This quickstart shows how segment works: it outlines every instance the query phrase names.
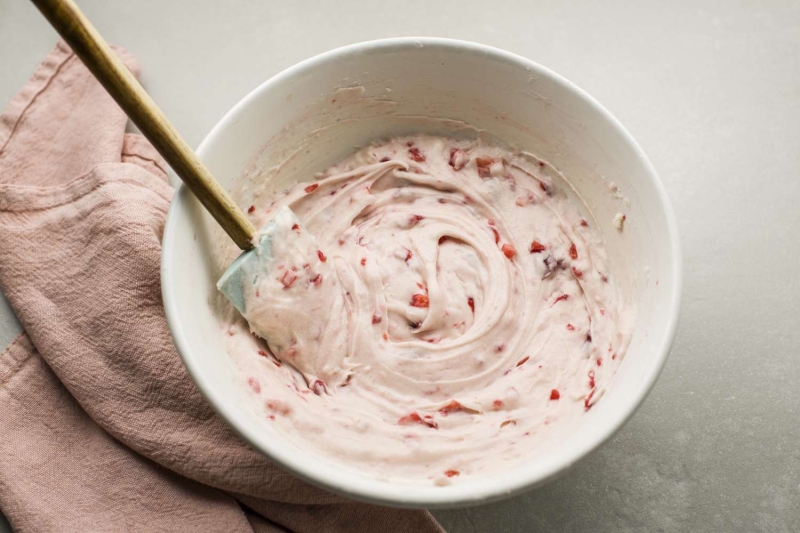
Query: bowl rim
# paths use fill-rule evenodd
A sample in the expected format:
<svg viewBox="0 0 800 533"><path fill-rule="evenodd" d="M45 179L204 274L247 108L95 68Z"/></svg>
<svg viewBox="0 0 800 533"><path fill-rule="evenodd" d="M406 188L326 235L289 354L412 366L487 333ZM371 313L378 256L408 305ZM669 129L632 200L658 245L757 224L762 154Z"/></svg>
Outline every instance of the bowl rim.
<svg viewBox="0 0 800 533"><path fill-rule="evenodd" d="M664 341L630 402L621 409L608 416L601 431L588 436L572 454L560 457L541 468L524 476L511 474L477 478L471 481L442 487L422 487L359 476L349 476L336 468L316 470L306 462L307 453L283 449L258 438L254 430L237 419L234 408L215 393L214 387L203 378L201 369L192 356L187 337L181 325L178 303L171 285L177 237L173 228L191 194L183 184L178 185L167 215L162 243L161 272L162 295L167 322L177 350L190 376L203 396L227 424L252 447L272 460L279 466L315 486L363 501L402 507L448 508L486 503L510 497L544 484L569 470L575 463L593 453L620 430L642 404L653 387L667 359L673 343L678 323L682 285L681 254L677 222L664 186L646 154L621 122L585 91L553 71L533 61L502 49L466 41L434 37L400 37L360 42L333 49L302 61L274 75L247 94L220 119L198 147L197 152L201 158L208 147L216 143L224 129L264 93L288 79L339 57L378 51L383 52L421 46L479 54L489 59L528 68L573 93L614 128L641 161L656 193L665 217L670 248L672 287L668 302L670 308Z"/></svg>

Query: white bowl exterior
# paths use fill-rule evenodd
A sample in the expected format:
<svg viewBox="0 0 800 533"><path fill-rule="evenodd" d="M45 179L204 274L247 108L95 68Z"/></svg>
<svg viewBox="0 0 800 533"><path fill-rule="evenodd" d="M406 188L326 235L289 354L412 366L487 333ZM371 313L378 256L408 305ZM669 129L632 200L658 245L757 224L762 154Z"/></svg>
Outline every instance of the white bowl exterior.
<svg viewBox="0 0 800 533"><path fill-rule="evenodd" d="M605 241L615 277L638 307L634 338L608 392L582 420L572 435L554 452L531 458L514 470L440 487L384 481L347 469L298 448L239 405L240 392L235 390L218 319L210 306L220 266L211 261L207 243L219 230L184 186L177 192L166 223L162 264L162 286L167 317L177 347L192 378L213 407L244 439L288 470L317 485L360 499L400 506L445 507L487 502L537 486L561 473L613 435L642 403L666 360L677 323L680 289L680 256L676 226L666 194L646 156L623 127L597 103L570 82L524 58L477 44L433 38L401 38L363 43L335 50L305 61L272 78L247 96L217 124L197 152L226 188L233 189L242 176L284 159L290 146L326 147L302 154L277 175L271 188L281 190L295 180L308 180L317 172L376 138L440 128L405 116L426 116L460 120L547 160L563 173L586 204ZM338 88L363 86L364 96L377 98L356 123L347 121L355 108L331 105ZM616 230L611 221L618 211L628 215L623 233ZM630 206L610 193L608 183L613 181L630 201Z"/></svg>

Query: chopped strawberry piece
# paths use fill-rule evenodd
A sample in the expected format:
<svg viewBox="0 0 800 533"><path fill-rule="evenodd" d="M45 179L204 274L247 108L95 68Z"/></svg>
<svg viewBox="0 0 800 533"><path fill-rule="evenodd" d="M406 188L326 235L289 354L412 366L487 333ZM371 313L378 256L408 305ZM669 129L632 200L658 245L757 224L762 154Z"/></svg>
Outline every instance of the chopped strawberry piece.
<svg viewBox="0 0 800 533"><path fill-rule="evenodd" d="M504 404L502 400L498 399L496 399L493 401L493 405L496 409L500 409L503 408Z"/></svg>
<svg viewBox="0 0 800 533"><path fill-rule="evenodd" d="M490 227L490 228L494 235L495 243L499 243L500 239L500 237L499 233L494 227Z"/></svg>
<svg viewBox="0 0 800 533"><path fill-rule="evenodd" d="M377 311L373 313L372 319L372 323L373 325L381 323L382 319L382 318L381 314Z"/></svg>
<svg viewBox="0 0 800 533"><path fill-rule="evenodd" d="M321 250L318 250L317 253L319 260L324 263L325 262L327 261L327 258Z"/></svg>
<svg viewBox="0 0 800 533"><path fill-rule="evenodd" d="M291 229L298 232L300 231L300 227L298 223L293 224L293 225Z"/></svg>
<svg viewBox="0 0 800 533"><path fill-rule="evenodd" d="M595 386L595 374L593 370L588 371L589 382L589 386L592 390Z"/></svg>
<svg viewBox="0 0 800 533"><path fill-rule="evenodd" d="M596 361L597 367L602 366L602 358L600 357L598 357Z"/></svg>
<svg viewBox="0 0 800 533"><path fill-rule="evenodd" d="M383 335L382 334L384 340L388 340L389 336L388 338L388 333L384 332Z"/></svg>
<svg viewBox="0 0 800 533"><path fill-rule="evenodd" d="M494 159L485 157L476 157L475 159L478 175L483 178L487 178L491 176L490 169L491 165L494 163Z"/></svg>
<svg viewBox="0 0 800 533"><path fill-rule="evenodd" d="M411 306L421 308L425 308L429 307L429 297L425 295L421 294L413 294L410 303Z"/></svg>
<svg viewBox="0 0 800 533"><path fill-rule="evenodd" d="M539 185L541 190L545 192L548 192L548 187L543 181L539 181Z"/></svg>
<svg viewBox="0 0 800 533"><path fill-rule="evenodd" d="M365 266L366 262L366 258L362 258L360 262L361 265L364 266Z"/></svg>
<svg viewBox="0 0 800 533"><path fill-rule="evenodd" d="M569 254L571 258L571 259L576 260L578 256L576 247L574 243L570 246L569 250Z"/></svg>
<svg viewBox="0 0 800 533"><path fill-rule="evenodd" d="M529 356L524 357L524 358L517 362L516 366L518 367L522 365L528 361L529 360Z"/></svg>
<svg viewBox="0 0 800 533"><path fill-rule="evenodd" d="M427 158L422 154L418 148L414 147L410 148L409 148L408 152L409 156L413 161L420 162L424 162Z"/></svg>
<svg viewBox="0 0 800 533"><path fill-rule="evenodd" d="M592 389L589 394L585 399L584 404L584 409L587 411L591 408L593 404L591 402L593 396L596 390L597 389Z"/></svg>
<svg viewBox="0 0 800 533"><path fill-rule="evenodd" d="M546 250L546 247L538 241L534 240L531 245L530 249L530 253L540 253Z"/></svg>
<svg viewBox="0 0 800 533"><path fill-rule="evenodd" d="M556 299L552 305L551 306L551 307L560 301L565 300L566 300L570 297L569 296L568 294L563 294L556 298Z"/></svg>
<svg viewBox="0 0 800 533"><path fill-rule="evenodd" d="M317 378L313 383L310 388L314 393L321 396L323 393L327 394L327 388L325 382Z"/></svg>
<svg viewBox="0 0 800 533"><path fill-rule="evenodd" d="M591 343L592 341L592 337L591 332L587 332L586 337L586 342Z"/></svg>
<svg viewBox="0 0 800 533"><path fill-rule="evenodd" d="M463 410L463 406L459 402L455 400L451 400L451 401L439 410L439 412L442 416L446 416L451 413L456 412Z"/></svg>
<svg viewBox="0 0 800 533"><path fill-rule="evenodd" d="M560 394L558 390L556 389L552 389L550 395L550 400L559 400L560 398Z"/></svg>
<svg viewBox="0 0 800 533"><path fill-rule="evenodd" d="M579 279L582 278L583 272L579 269L573 266L572 268L572 272L574 277Z"/></svg>
<svg viewBox="0 0 800 533"><path fill-rule="evenodd" d="M254 209L256 209L254 205L251 205L248 209L248 213L251 214L256 210Z"/></svg>
<svg viewBox="0 0 800 533"><path fill-rule="evenodd" d="M257 379L256 379L252 377L248 379L248 384L251 388L256 394L259 394L261 390L260 384Z"/></svg>
<svg viewBox="0 0 800 533"><path fill-rule="evenodd" d="M293 285L297 278L297 276L293 270L287 270L281 279L284 289L289 289Z"/></svg>
<svg viewBox="0 0 800 533"><path fill-rule="evenodd" d="M453 169L457 171L464 167L468 159L467 158L466 154L463 150L456 148L452 148L450 152L449 164Z"/></svg>
<svg viewBox="0 0 800 533"><path fill-rule="evenodd" d="M320 285L322 281L322 276L321 274L317 274L314 278L311 279L311 283L315 285L316 286Z"/></svg>
<svg viewBox="0 0 800 533"><path fill-rule="evenodd" d="M573 325L568 323L566 326L567 330L572 331L576 330L575 329Z"/></svg>
<svg viewBox="0 0 800 533"><path fill-rule="evenodd" d="M468 297L467 300L468 305L470 308L473 314L474 314L475 310L475 305L474 300L472 297Z"/></svg>
<svg viewBox="0 0 800 533"><path fill-rule="evenodd" d="M259 355L263 357L267 357L267 352L264 350L259 349L258 352Z"/></svg>
<svg viewBox="0 0 800 533"><path fill-rule="evenodd" d="M438 424L434 421L430 415L426 415L423 419L417 412L411 412L411 413L402 417L398 421L398 425L407 425L418 424L425 425L429 427L434 429L438 429Z"/></svg>
<svg viewBox="0 0 800 533"><path fill-rule="evenodd" d="M461 473L457 470L450 469L446 471L445 472L445 476L449 477L453 477L461 475L459 474Z"/></svg>
<svg viewBox="0 0 800 533"><path fill-rule="evenodd" d="M516 255L516 251L513 245L507 243L502 245L501 250L505 256L509 259L514 259L512 258Z"/></svg>
<svg viewBox="0 0 800 533"><path fill-rule="evenodd" d="M406 250L406 255L404 260L407 264L409 261L413 256L412 251L407 249Z"/></svg>
<svg viewBox="0 0 800 533"><path fill-rule="evenodd" d="M580 225L583 227L588 227L588 222L584 219L583 218L580 222Z"/></svg>
<svg viewBox="0 0 800 533"><path fill-rule="evenodd" d="M413 215L410 219L410 226L412 227L416 225L419 221L423 220L424 217L420 215Z"/></svg>
<svg viewBox="0 0 800 533"><path fill-rule="evenodd" d="M311 193L315 191L319 186L318 182L305 187L305 189L304 189L306 193Z"/></svg>

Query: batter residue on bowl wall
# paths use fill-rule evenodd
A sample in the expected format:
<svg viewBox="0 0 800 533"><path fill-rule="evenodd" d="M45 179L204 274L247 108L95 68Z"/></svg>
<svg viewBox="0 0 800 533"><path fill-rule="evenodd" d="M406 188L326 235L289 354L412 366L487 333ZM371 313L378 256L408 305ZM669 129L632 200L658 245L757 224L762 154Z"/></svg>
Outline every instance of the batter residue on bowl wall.
<svg viewBox="0 0 800 533"><path fill-rule="evenodd" d="M305 237L273 274L258 281L246 297L248 320L277 320L270 348L252 335L241 317L228 324L228 351L248 405L265 423L274 425L296 445L371 476L402 481L426 480L441 485L497 471L558 445L576 421L601 399L630 341L633 310L619 295L599 236L552 180L555 171L535 158L474 141L417 136L369 146L326 172L249 211L258 228L288 205L303 224L286 230Z"/></svg>

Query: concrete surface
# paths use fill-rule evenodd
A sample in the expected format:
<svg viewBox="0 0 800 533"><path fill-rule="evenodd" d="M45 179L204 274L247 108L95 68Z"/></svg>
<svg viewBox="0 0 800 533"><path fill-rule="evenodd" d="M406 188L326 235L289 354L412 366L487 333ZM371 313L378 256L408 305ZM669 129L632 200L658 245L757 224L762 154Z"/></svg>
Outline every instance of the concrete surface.
<svg viewBox="0 0 800 533"><path fill-rule="evenodd" d="M239 2L130 0L123 1L78 0L108 40L126 47L142 60L144 84L191 144L196 146L224 112L261 81L304 58L352 42L399 35L432 35L472 40L510 50L548 66L581 86L611 110L641 143L662 176L678 216L685 259L685 290L681 324L673 352L657 386L637 415L611 442L560 480L532 493L490 506L435 513L451 533L558 531L626 532L641 531L702 531L781 532L800 531L800 305L800 68L800 1L562 2L558 0L501 2L405 0L401 2ZM57 39L29 2L0 0L0 106L15 94ZM20 329L7 307L0 306L0 347Z"/></svg>

